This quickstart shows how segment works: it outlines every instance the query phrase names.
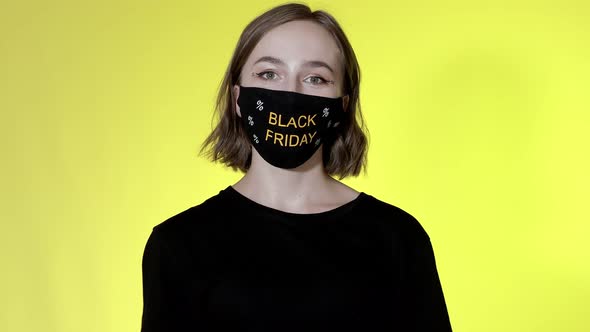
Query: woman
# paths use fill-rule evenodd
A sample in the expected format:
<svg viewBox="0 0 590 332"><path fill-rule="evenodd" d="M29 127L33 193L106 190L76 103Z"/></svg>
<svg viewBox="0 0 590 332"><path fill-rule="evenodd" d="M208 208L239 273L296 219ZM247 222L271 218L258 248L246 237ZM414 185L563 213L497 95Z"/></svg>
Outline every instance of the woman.
<svg viewBox="0 0 590 332"><path fill-rule="evenodd" d="M359 101L359 67L352 48L342 30L332 16L322 11L312 11L303 4L286 4L271 9L253 20L242 33L222 83L218 99L219 123L203 144L203 151L207 151L212 159L245 173L239 181L203 202L174 216L154 227L146 245L143 258L144 301L142 331L308 331L312 330L397 331L452 331L429 237L418 221L402 210L339 182L344 177L358 175L365 165L367 141L362 125Z"/></svg>

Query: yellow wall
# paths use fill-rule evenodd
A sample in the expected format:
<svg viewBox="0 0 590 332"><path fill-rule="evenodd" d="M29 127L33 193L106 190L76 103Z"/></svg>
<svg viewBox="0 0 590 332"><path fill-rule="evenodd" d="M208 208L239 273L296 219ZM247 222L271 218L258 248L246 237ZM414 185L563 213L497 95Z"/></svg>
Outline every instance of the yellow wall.
<svg viewBox="0 0 590 332"><path fill-rule="evenodd" d="M345 182L405 209L419 219L432 238L454 331L502 332L590 331L590 258L589 237L590 7L582 1L511 1L477 4L472 1L310 1L312 7L327 9L339 19L358 54L363 74L361 97L371 136L368 174ZM199 203L238 179L239 175L196 156L196 149L209 130L214 94L240 31L250 19L278 1L4 1L0 7L1 215L0 331L138 331L141 317L141 255L151 227L172 215Z"/></svg>

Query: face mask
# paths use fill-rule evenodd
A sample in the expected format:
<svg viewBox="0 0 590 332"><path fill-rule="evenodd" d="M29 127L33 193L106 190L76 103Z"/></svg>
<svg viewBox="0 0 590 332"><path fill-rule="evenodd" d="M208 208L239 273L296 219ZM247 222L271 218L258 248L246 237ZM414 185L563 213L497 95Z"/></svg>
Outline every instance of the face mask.
<svg viewBox="0 0 590 332"><path fill-rule="evenodd" d="M344 114L342 97L332 98L316 96L287 91L272 90L261 88L240 86L240 92L237 102L240 108L242 123L253 146L265 161L277 167L287 169L299 166L308 160L323 142L328 142L333 139L342 125Z"/></svg>

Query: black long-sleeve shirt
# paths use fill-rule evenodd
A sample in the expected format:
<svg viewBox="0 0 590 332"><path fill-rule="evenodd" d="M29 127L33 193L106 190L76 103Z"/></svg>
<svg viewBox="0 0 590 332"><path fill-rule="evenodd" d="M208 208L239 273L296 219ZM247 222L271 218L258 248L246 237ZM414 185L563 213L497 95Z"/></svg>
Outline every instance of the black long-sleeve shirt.
<svg viewBox="0 0 590 332"><path fill-rule="evenodd" d="M179 331L404 331L452 331L431 243L427 233L417 220L399 208L363 193L347 204L326 212L307 214L288 213L258 204L228 186L218 194L154 226L145 246L142 263L143 283L143 297L142 332Z"/></svg>

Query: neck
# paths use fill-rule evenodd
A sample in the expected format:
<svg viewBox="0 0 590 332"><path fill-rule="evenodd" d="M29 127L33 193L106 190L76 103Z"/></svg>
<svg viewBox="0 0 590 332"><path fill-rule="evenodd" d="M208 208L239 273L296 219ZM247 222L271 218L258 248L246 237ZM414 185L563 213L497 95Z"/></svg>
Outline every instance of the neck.
<svg viewBox="0 0 590 332"><path fill-rule="evenodd" d="M330 177L325 171L323 166L321 148L305 163L295 169L283 169L272 166L262 159L257 153L253 153L251 166L248 171L233 187L246 196L262 204L284 210L293 211L306 211L313 202L321 200L322 196L326 196L326 191L335 180Z"/></svg>

